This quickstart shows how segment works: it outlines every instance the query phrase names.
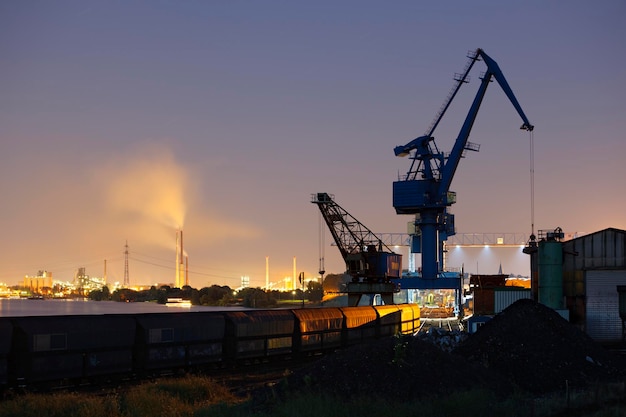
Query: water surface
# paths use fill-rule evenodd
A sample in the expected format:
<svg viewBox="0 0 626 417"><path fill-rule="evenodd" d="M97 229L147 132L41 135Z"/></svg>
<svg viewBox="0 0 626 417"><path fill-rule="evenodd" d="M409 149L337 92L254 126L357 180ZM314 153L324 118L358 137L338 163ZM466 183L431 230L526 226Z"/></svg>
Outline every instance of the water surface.
<svg viewBox="0 0 626 417"><path fill-rule="evenodd" d="M134 314L168 312L177 312L181 311L188 312L238 310L245 309L242 307L218 307L200 306L180 307L163 305L152 302L132 302L128 303L109 301L97 301L74 299L46 299L42 300L22 299L0 299L0 317L46 316L53 315L91 315L114 314Z"/></svg>

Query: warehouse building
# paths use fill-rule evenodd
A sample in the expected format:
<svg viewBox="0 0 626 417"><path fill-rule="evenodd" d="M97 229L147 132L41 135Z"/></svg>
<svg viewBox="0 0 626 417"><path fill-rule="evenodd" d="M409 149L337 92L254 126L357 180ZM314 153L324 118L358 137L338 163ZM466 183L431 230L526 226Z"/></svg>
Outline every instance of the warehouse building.
<svg viewBox="0 0 626 417"><path fill-rule="evenodd" d="M623 326L619 311L619 299L617 287L626 285L626 231L613 228L609 228L604 230L582 236L562 243L563 264L563 294L566 307L570 314L570 322L578 326L597 342L617 342L623 340Z"/></svg>
<svg viewBox="0 0 626 417"><path fill-rule="evenodd" d="M524 252L530 255L532 285L530 291L504 287L503 284L490 286L478 285L472 289L475 305L482 308L474 309L474 316L468 319L468 327L470 331L500 312L518 298L531 298L555 310L571 323L575 325L596 341L606 344L626 342L626 231L614 228L610 228L564 241L565 234L558 228L554 230L539 230L538 240L529 242Z"/></svg>

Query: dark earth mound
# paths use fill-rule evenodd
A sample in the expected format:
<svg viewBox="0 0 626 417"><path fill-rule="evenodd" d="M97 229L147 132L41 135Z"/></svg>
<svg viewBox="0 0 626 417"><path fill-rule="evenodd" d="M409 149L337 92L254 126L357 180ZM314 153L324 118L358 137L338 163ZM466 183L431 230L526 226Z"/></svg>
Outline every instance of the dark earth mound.
<svg viewBox="0 0 626 417"><path fill-rule="evenodd" d="M526 391L537 394L547 393L565 389L566 383L571 387L584 387L596 382L622 381L626 376L626 365L624 358L605 349L576 327L570 324L552 309L531 300L519 300L510 306L483 326L479 331L459 344L453 353L497 371Z"/></svg>
<svg viewBox="0 0 626 417"><path fill-rule="evenodd" d="M493 371L445 352L428 342L411 336L388 338L374 342L364 344L323 357L313 365L291 376L288 383L289 388L308 387L317 391L331 392L347 398L377 395L390 399L404 400L408 398L429 397L450 393L458 390L483 387L502 395L512 392L513 386Z"/></svg>
<svg viewBox="0 0 626 417"><path fill-rule="evenodd" d="M507 395L517 388L533 394L546 394L565 389L566 383L572 388L588 386L596 382L623 381L626 377L626 367L623 358L606 350L551 309L530 300L520 300L507 308L473 335L458 339L458 346L450 353L429 342L427 337L394 337L360 345L324 356L313 364L295 373L273 389L272 395L281 396L304 389L350 397L379 396L394 400L401 400L439 396L466 389L483 388L500 395Z"/></svg>

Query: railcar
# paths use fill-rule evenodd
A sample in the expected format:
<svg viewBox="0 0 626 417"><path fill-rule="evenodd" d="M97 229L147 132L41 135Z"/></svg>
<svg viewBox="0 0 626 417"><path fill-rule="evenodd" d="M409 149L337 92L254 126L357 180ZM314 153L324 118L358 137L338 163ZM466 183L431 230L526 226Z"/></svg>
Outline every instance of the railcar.
<svg viewBox="0 0 626 417"><path fill-rule="evenodd" d="M252 310L248 311L225 312L226 330L224 343L225 349L225 358L234 360L272 357L278 355L287 355L292 353L293 347L293 336L295 324L295 316L291 310Z"/></svg>
<svg viewBox="0 0 626 417"><path fill-rule="evenodd" d="M11 351L13 335L13 326L10 320L6 318L0 318L0 386L4 386L8 384L9 378L8 371L9 355Z"/></svg>
<svg viewBox="0 0 626 417"><path fill-rule="evenodd" d="M365 340L373 339L377 337L377 331L378 319L376 311L372 306L363 306L361 307L354 307L340 308L344 316L344 334L343 345L346 346L357 344Z"/></svg>
<svg viewBox="0 0 626 417"><path fill-rule="evenodd" d="M403 334L408 334L408 335L416 333L419 329L420 325L420 307L416 304L403 304L398 306L401 311L401 325L400 332Z"/></svg>
<svg viewBox="0 0 626 417"><path fill-rule="evenodd" d="M172 370L183 369L193 366L199 366L222 361L223 343L225 332L225 320L223 314L208 312L181 312L179 313L155 313L143 314L135 316L137 324L137 339L135 345L135 366L138 371Z"/></svg>
<svg viewBox="0 0 626 417"><path fill-rule="evenodd" d="M344 318L342 311L338 308L307 308L292 310L296 317L296 324L294 334L294 347L298 353L309 353L320 352L341 347Z"/></svg>
<svg viewBox="0 0 626 417"><path fill-rule="evenodd" d="M377 337L381 338L384 337L391 337L401 332L401 311L397 305L380 305L373 307L376 311L378 317L377 332Z"/></svg>
<svg viewBox="0 0 626 417"><path fill-rule="evenodd" d="M420 318L419 307L415 305L393 305L333 308L308 308L285 310L253 310L239 311L154 313L134 315L115 315L49 316L0 318L0 387L66 382L82 382L117 376L161 374L205 366L228 366L240 360L267 360L281 356L308 355L338 349L368 340L392 336L399 333L412 334L419 330Z"/></svg>
<svg viewBox="0 0 626 417"><path fill-rule="evenodd" d="M99 376L129 373L133 368L132 356L135 339L135 321L132 316L121 315L83 316L60 316L18 317L10 319L14 326L10 372L16 383L25 384L53 381L75 380Z"/></svg>

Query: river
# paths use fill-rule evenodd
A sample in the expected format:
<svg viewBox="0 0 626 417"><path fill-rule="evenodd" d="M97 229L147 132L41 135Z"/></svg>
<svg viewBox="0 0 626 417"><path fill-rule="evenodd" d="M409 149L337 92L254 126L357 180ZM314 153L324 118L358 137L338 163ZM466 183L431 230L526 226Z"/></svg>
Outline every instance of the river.
<svg viewBox="0 0 626 417"><path fill-rule="evenodd" d="M130 303L107 301L96 301L77 299L45 299L41 300L25 299L12 299L0 298L0 317L48 316L61 315L91 315L114 314L135 314L169 312L182 311L191 312L235 310L243 310L243 307L226 307L192 306L163 305L152 302L136 302Z"/></svg>

